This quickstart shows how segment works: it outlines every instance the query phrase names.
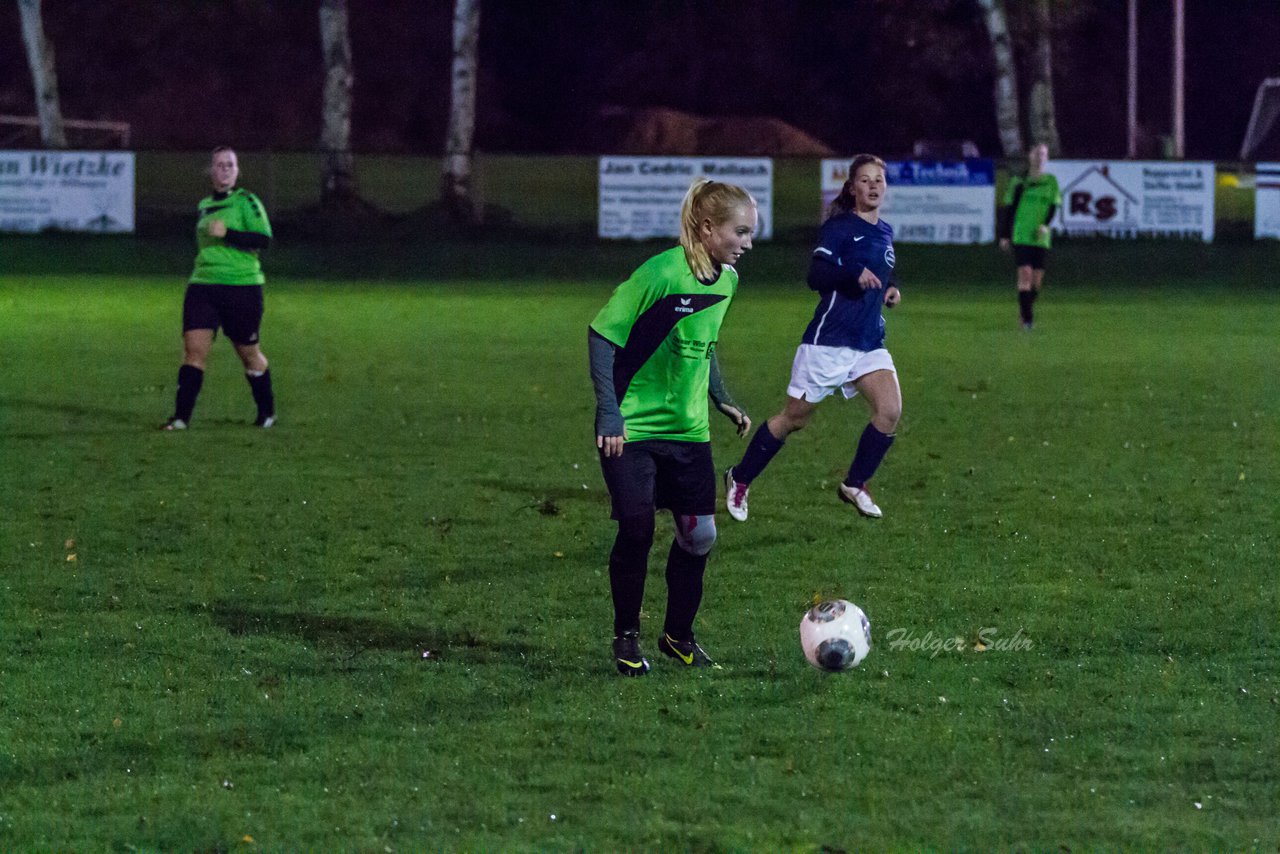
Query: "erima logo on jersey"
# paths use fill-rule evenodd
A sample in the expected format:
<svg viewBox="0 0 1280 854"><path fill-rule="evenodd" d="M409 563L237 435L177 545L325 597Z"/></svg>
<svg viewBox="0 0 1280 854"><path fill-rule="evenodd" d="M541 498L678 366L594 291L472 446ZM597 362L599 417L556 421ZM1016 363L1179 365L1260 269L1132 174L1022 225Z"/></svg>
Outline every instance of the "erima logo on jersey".
<svg viewBox="0 0 1280 854"><path fill-rule="evenodd" d="M690 314L694 313L694 309L690 307L691 303L691 298L679 298L680 306L674 308L676 313Z"/></svg>

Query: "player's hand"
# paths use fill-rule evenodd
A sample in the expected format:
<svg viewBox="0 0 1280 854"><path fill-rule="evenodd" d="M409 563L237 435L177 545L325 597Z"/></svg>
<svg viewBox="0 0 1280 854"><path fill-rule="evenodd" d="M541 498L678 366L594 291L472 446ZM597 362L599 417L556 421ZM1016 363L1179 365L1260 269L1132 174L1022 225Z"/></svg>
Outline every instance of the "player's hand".
<svg viewBox="0 0 1280 854"><path fill-rule="evenodd" d="M876 289L882 287L882 281L868 268L864 268L862 273L858 276L858 283L863 290L872 289Z"/></svg>
<svg viewBox="0 0 1280 854"><path fill-rule="evenodd" d="M618 457L622 456L625 436L602 436L598 435L596 440L597 446L601 453L605 457Z"/></svg>
<svg viewBox="0 0 1280 854"><path fill-rule="evenodd" d="M1009 251L1010 247L1010 240L1007 238L1001 238L998 245L1001 251Z"/></svg>
<svg viewBox="0 0 1280 854"><path fill-rule="evenodd" d="M1049 232L1049 225L1042 224L1038 227L1037 232L1038 236L1042 238L1046 236Z"/></svg>
<svg viewBox="0 0 1280 854"><path fill-rule="evenodd" d="M225 222L221 220L215 219L210 222L207 228L207 232L211 237L221 238L225 237L227 232L227 226Z"/></svg>
<svg viewBox="0 0 1280 854"><path fill-rule="evenodd" d="M896 286L891 286L886 289L884 297L884 305L889 308L892 308L900 303L901 299L901 293Z"/></svg>
<svg viewBox="0 0 1280 854"><path fill-rule="evenodd" d="M738 407L727 404L722 404L716 403L718 409L733 421L737 429L737 436L742 437L747 435L751 426L751 420L747 414Z"/></svg>

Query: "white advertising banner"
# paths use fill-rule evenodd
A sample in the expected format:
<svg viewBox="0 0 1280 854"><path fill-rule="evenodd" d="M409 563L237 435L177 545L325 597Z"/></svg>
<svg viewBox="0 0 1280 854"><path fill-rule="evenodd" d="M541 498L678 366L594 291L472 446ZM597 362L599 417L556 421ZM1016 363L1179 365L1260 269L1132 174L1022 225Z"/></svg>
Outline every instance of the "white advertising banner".
<svg viewBox="0 0 1280 854"><path fill-rule="evenodd" d="M1214 236L1214 199L1216 166L1211 162L1051 160L1045 169L1058 179L1063 201L1052 226L1056 232L1082 236L1097 235L1116 237L1191 237L1210 242Z"/></svg>
<svg viewBox="0 0 1280 854"><path fill-rule="evenodd" d="M886 162L887 193L880 214L893 228L895 242L913 243L969 244L994 242L995 202L995 169L993 160L976 158L956 161L932 161L918 160ZM848 169L852 158L821 160L821 187L823 212L839 193L848 176Z"/></svg>
<svg viewBox="0 0 1280 854"><path fill-rule="evenodd" d="M38 232L46 230L110 233L133 232L135 223L134 214L135 161L133 152L122 152L33 150L29 151L0 151L0 232Z"/></svg>
<svg viewBox="0 0 1280 854"><path fill-rule="evenodd" d="M770 158L662 157L619 157L600 157L598 233L600 237L640 239L659 237L678 237L680 233L679 217L681 204L693 179L703 177L744 187L757 200L759 217L757 237L763 239L772 237L773 164Z"/></svg>
<svg viewBox="0 0 1280 854"><path fill-rule="evenodd" d="M1255 218L1255 238L1280 238L1280 163L1260 163L1256 163Z"/></svg>

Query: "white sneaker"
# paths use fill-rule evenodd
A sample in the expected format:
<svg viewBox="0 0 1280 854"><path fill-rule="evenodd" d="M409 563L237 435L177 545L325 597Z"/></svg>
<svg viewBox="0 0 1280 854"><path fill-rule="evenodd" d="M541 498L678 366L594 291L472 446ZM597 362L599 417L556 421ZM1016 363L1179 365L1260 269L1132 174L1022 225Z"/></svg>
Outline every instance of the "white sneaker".
<svg viewBox="0 0 1280 854"><path fill-rule="evenodd" d="M731 517L738 521L746 521L748 517L748 498L749 486L735 481L732 476L732 468L725 471L726 506Z"/></svg>
<svg viewBox="0 0 1280 854"><path fill-rule="evenodd" d="M875 504L869 492L864 488L853 487L842 483L838 487L839 496L842 501L854 505L858 512L865 516L872 518L881 518L883 514L879 507Z"/></svg>
<svg viewBox="0 0 1280 854"><path fill-rule="evenodd" d="M269 416L259 416L255 421L253 425L264 429L268 429L274 426L275 422L275 418L274 414Z"/></svg>
<svg viewBox="0 0 1280 854"><path fill-rule="evenodd" d="M159 428L163 431L168 431L185 430L189 426L182 419L172 418Z"/></svg>

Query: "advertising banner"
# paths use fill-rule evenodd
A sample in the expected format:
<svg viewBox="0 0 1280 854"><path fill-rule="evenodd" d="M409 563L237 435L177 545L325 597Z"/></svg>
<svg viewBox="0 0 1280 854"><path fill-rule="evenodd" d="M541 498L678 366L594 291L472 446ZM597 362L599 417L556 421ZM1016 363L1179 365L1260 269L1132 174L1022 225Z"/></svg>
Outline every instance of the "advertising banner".
<svg viewBox="0 0 1280 854"><path fill-rule="evenodd" d="M658 237L678 237L680 233L680 206L693 179L703 177L744 187L758 202L759 223L756 237L762 239L772 238L773 163L767 158L665 157L601 157L599 165L599 200L598 231L599 237L639 239Z"/></svg>
<svg viewBox="0 0 1280 854"><path fill-rule="evenodd" d="M991 243L995 241L995 169L993 160L976 158L956 161L935 161L915 160L886 162L887 194L880 215L893 227L895 242L956 244ZM821 187L823 212L838 194L848 176L849 159L824 159L821 163Z"/></svg>
<svg viewBox="0 0 1280 854"><path fill-rule="evenodd" d="M1214 196L1216 168L1211 162L1051 160L1045 168L1058 179L1063 201L1053 223L1054 231L1075 236L1100 235L1114 237L1188 237L1210 242L1214 236Z"/></svg>
<svg viewBox="0 0 1280 854"><path fill-rule="evenodd" d="M1280 239L1280 163L1256 163L1255 216L1255 238L1271 238Z"/></svg>
<svg viewBox="0 0 1280 854"><path fill-rule="evenodd" d="M135 225L134 189L135 161L133 152L65 151L36 150L32 151L0 151L0 232L38 232L49 230L108 233L132 233Z"/></svg>

